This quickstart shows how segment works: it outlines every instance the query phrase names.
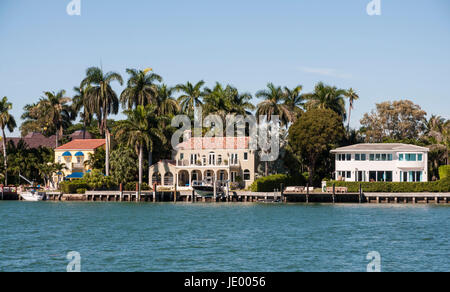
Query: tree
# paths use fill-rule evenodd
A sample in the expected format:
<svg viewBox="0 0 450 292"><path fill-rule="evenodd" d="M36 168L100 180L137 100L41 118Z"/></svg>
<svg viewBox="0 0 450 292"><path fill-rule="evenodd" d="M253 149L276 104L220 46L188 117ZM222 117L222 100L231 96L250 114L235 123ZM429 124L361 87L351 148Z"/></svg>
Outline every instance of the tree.
<svg viewBox="0 0 450 292"><path fill-rule="evenodd" d="M73 110L76 114L80 112L80 116L83 122L83 139L87 138L86 137L86 132L87 126L91 124L93 116L93 111L90 107L89 101L87 95L88 90L89 92L89 86L85 88L74 87L74 90L76 93L72 100L72 106ZM82 112L80 111L83 110Z"/></svg>
<svg viewBox="0 0 450 292"><path fill-rule="evenodd" d="M4 165L5 171L4 175L5 181L5 185L8 185L8 181L7 170L8 166L7 163L7 159L6 138L5 129L9 129L9 132L13 132L16 127L17 127L15 119L10 113L10 110L12 110L12 103L8 102L8 101L7 97L3 97L3 98L0 102L0 126L2 130L2 142L4 161Z"/></svg>
<svg viewBox="0 0 450 292"><path fill-rule="evenodd" d="M71 98L65 97L63 96L66 94L65 90L62 90L57 93L53 92L44 92L45 97L41 98L37 106L37 110L41 113L46 113L46 117L51 124L55 127L56 147L60 146L59 145L59 141L62 137L65 129L71 125L71 121L74 119L74 115L72 109L69 105L69 102L71 102Z"/></svg>
<svg viewBox="0 0 450 292"><path fill-rule="evenodd" d="M121 144L118 148L112 151L111 156L111 170L112 176L117 184L125 183L130 182L136 181L138 174L136 170L136 163L137 157L133 149L123 144Z"/></svg>
<svg viewBox="0 0 450 292"><path fill-rule="evenodd" d="M289 134L289 145L295 155L301 159L303 163L307 165L309 176L309 181L310 185L313 185L313 179L317 168L319 167L318 160L321 155L328 154L331 149L344 137L345 130L342 121L342 117L330 109L318 109L311 109L304 114L290 127Z"/></svg>
<svg viewBox="0 0 450 292"><path fill-rule="evenodd" d="M362 126L361 130L360 130L365 137L366 142L378 143L382 142L386 139L395 140L403 140L412 139L416 140L424 135L426 128L425 124L426 122L426 112L422 110L420 106L415 104L411 101L407 100L401 100L397 101L389 101L377 104L376 107L376 111L373 111L364 115L360 122Z"/></svg>
<svg viewBox="0 0 450 292"><path fill-rule="evenodd" d="M106 176L109 176L109 162L110 140L110 134L107 123L109 115L118 113L119 107L119 100L114 90L112 89L111 84L113 81L117 81L120 85L124 84L121 75L115 72L103 73L102 69L95 67L87 68L86 77L82 82L81 87L83 88L88 86L88 91L86 92L89 106L97 116L100 132L101 135L105 134L106 142L106 155L105 162Z"/></svg>
<svg viewBox="0 0 450 292"><path fill-rule="evenodd" d="M176 91L182 92L182 95L178 98L182 111L189 116L192 117L194 116L194 108L202 105L202 98L205 94L202 89L205 84L206 83L202 80L194 85L188 81L186 84L180 84L176 86Z"/></svg>
<svg viewBox="0 0 450 292"><path fill-rule="evenodd" d="M135 108L139 105L145 106L149 104L156 104L156 99L158 92L158 88L155 82L162 82L162 77L158 75L153 73L149 73L151 69L140 70L132 69L127 69L126 71L130 76L128 81L127 86L123 91L120 97L121 102L123 107L130 109Z"/></svg>
<svg viewBox="0 0 450 292"><path fill-rule="evenodd" d="M294 120L294 117L290 110L289 106L283 102L285 101L285 96L281 87L276 87L273 83L269 83L266 90L257 91L256 96L257 97L265 100L257 105L257 118L259 119L260 116L267 116L267 121L271 121L272 116L277 115L279 116L281 125L287 127L288 124Z"/></svg>
<svg viewBox="0 0 450 292"><path fill-rule="evenodd" d="M294 121L303 113L303 109L305 105L305 99L303 95L301 93L303 89L303 85L298 85L298 86L292 89L285 87L284 89L285 103L291 112L291 114L293 117L293 121Z"/></svg>
<svg viewBox="0 0 450 292"><path fill-rule="evenodd" d="M154 106L150 105L146 107L140 106L133 110L126 110L125 113L128 119L118 123L116 130L116 136L118 140L126 141L127 145L131 147L134 147L138 155L139 165L139 193L141 189L143 174L143 158L144 148L147 148L151 152L153 148L153 142L152 138L156 137L157 138L165 141L165 137L160 128L156 126L161 118L156 115Z"/></svg>
<svg viewBox="0 0 450 292"><path fill-rule="evenodd" d="M106 152L104 148L100 147L100 148L95 149L93 154L90 153L88 159L84 162L86 166L88 166L92 169L100 170L105 169L105 163Z"/></svg>
<svg viewBox="0 0 450 292"><path fill-rule="evenodd" d="M354 102L359 99L359 95L352 89L354 88L350 88L345 94L345 95L349 100L349 104L348 121L347 132L351 131L350 130L351 112L354 108Z"/></svg>
<svg viewBox="0 0 450 292"><path fill-rule="evenodd" d="M330 86L324 84L321 82L316 85L313 93L307 94L305 96L306 99L309 100L306 105L306 109L312 109L316 108L323 109L330 109L334 111L344 119L345 121L346 117L346 113L344 97L346 93L345 90Z"/></svg>
<svg viewBox="0 0 450 292"><path fill-rule="evenodd" d="M169 87L165 84L163 84L157 87L157 95L156 99L157 111L158 115L171 117L172 116L180 112L181 109L179 104L177 100L173 97L173 95L176 89L172 87Z"/></svg>

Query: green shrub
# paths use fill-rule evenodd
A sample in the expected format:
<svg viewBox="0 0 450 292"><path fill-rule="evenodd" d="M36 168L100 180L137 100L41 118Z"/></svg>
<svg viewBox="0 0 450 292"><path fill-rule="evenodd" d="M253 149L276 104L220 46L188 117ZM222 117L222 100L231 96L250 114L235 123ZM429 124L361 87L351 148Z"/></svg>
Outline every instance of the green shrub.
<svg viewBox="0 0 450 292"><path fill-rule="evenodd" d="M300 186L305 185L306 181L303 176L297 176L295 177L283 174L275 175L264 177L258 179L251 185L250 190L254 192L272 192L276 189L280 189L282 183L284 187L291 186Z"/></svg>
<svg viewBox="0 0 450 292"><path fill-rule="evenodd" d="M327 182L327 187L332 187L334 183L336 187L347 187L349 192L359 192L359 187L361 184L363 192L376 192L399 193L406 193L429 192L450 192L450 177L434 182L369 182L349 182L333 181Z"/></svg>
<svg viewBox="0 0 450 292"><path fill-rule="evenodd" d="M86 188L79 188L81 189L77 189L77 194L85 194L87 190Z"/></svg>
<svg viewBox="0 0 450 292"><path fill-rule="evenodd" d="M138 183L139 182L129 182L124 185L124 191L136 191L136 187ZM143 191L150 190L150 188L148 184L146 183L142 183L142 189Z"/></svg>
<svg viewBox="0 0 450 292"><path fill-rule="evenodd" d="M448 178L450 178L450 165L444 165L439 168L439 175L441 180Z"/></svg>
<svg viewBox="0 0 450 292"><path fill-rule="evenodd" d="M81 180L76 180L78 181L72 181L62 182L60 185L60 189L62 193L67 194L73 194L78 193L78 190L81 189L88 189L89 187L87 183Z"/></svg>

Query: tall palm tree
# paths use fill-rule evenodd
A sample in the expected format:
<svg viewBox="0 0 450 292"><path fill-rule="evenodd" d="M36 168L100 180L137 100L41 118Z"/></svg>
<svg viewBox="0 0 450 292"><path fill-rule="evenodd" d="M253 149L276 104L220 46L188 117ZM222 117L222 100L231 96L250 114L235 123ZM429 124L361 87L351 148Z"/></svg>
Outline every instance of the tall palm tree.
<svg viewBox="0 0 450 292"><path fill-rule="evenodd" d="M157 86L157 94L156 99L157 111L158 115L163 116L172 116L180 112L181 109L179 104L177 100L173 97L173 95L176 89L173 87L169 87L165 84L164 84Z"/></svg>
<svg viewBox="0 0 450 292"><path fill-rule="evenodd" d="M223 85L217 82L213 89L206 88L204 92L204 100L203 98L204 103L203 107L205 116L212 114L219 115L224 123L226 116L230 111L231 109L230 86L225 87L224 89Z"/></svg>
<svg viewBox="0 0 450 292"><path fill-rule="evenodd" d="M285 99L285 96L280 86L276 86L272 83L267 84L267 89L256 92L256 97L264 99L257 107L257 119L259 120L260 116L266 116L268 122L272 122L272 116L277 115L279 116L281 126L285 126L287 128L290 122L294 121L294 118L289 108L289 106L284 103ZM265 175L268 176L269 172L269 166L267 160L265 163Z"/></svg>
<svg viewBox="0 0 450 292"><path fill-rule="evenodd" d="M116 133L117 139L127 141L128 146L134 146L139 158L139 197L141 192L143 173L143 158L144 148L147 148L149 152L153 151L153 138L156 137L165 143L165 137L160 128L155 126L158 122L159 118L156 113L154 105L149 105L146 107L139 105L135 110L127 110L124 112L127 116L127 120L122 121L117 124Z"/></svg>
<svg viewBox="0 0 450 292"><path fill-rule="evenodd" d="M350 127L351 113L351 112L354 108L354 102L359 99L359 95L352 89L354 88L350 88L345 94L345 95L349 100L349 106L348 119L347 132L349 132Z"/></svg>
<svg viewBox="0 0 450 292"><path fill-rule="evenodd" d="M87 95L88 90L89 92L89 85L85 88L74 87L74 90L77 94L73 97L72 104L73 111L76 113L80 112L80 117L83 121L83 139L87 138L86 137L86 132L87 126L91 124L93 116L93 112L91 108L90 107L89 101Z"/></svg>
<svg viewBox="0 0 450 292"><path fill-rule="evenodd" d="M236 88L232 87L228 90L230 90L230 100L231 104L230 113L233 114L245 116L249 116L252 115L252 111L256 109L256 107L250 102L252 99L252 95L249 93L239 93L239 92Z"/></svg>
<svg viewBox="0 0 450 292"><path fill-rule="evenodd" d="M295 121L303 112L305 98L304 97L301 93L303 89L303 85L298 85L298 86L292 89L285 87L284 90L285 99L285 103L288 107L290 110L294 120Z"/></svg>
<svg viewBox="0 0 450 292"><path fill-rule="evenodd" d="M14 117L10 114L10 110L12 110L12 103L8 102L8 101L7 97L3 97L0 101L0 126L2 130L2 141L4 161L5 174L4 175L5 181L5 185L8 185L8 181L7 170L8 166L7 163L7 159L6 138L5 129L8 129L12 133L17 126Z"/></svg>
<svg viewBox="0 0 450 292"><path fill-rule="evenodd" d="M306 93L305 98L309 100L306 106L309 110L311 108L330 109L339 114L345 121L346 117L346 113L344 97L345 97L346 91L338 88L325 85L323 82L317 84L313 93L307 94Z"/></svg>
<svg viewBox="0 0 450 292"><path fill-rule="evenodd" d="M281 87L276 86L272 83L267 84L267 89L256 92L256 97L264 99L257 107L257 113L258 118L262 115L267 116L267 121L271 121L272 116L277 115L279 116L281 125L286 126L293 121L293 116L287 104L283 103L285 100L285 96Z"/></svg>
<svg viewBox="0 0 450 292"><path fill-rule="evenodd" d="M186 84L180 84L176 86L176 90L183 93L178 99L183 112L193 118L194 112L194 108L202 105L202 97L204 96L204 92L202 89L205 84L206 83L202 80L194 85L188 81Z"/></svg>
<svg viewBox="0 0 450 292"><path fill-rule="evenodd" d="M121 102L123 107L130 109L137 107L139 105L145 106L148 104L155 104L158 91L158 89L154 82L162 82L162 77L158 75L153 73L148 74L152 69L139 70L135 69L127 69L126 71L130 76L128 81L127 86L123 91L120 97Z"/></svg>
<svg viewBox="0 0 450 292"><path fill-rule="evenodd" d="M61 90L58 92L44 92L44 97L42 97L37 105L37 111L41 113L41 114L45 113L45 117L50 124L55 127L55 131L56 147L60 146L59 145L59 140L62 138L64 129L70 126L71 122L74 118L73 110L69 104L71 102L71 98L65 96L66 93L65 90Z"/></svg>
<svg viewBox="0 0 450 292"><path fill-rule="evenodd" d="M112 89L111 84L113 81L117 81L121 85L123 84L123 80L120 74L113 72L103 73L102 69L95 67L87 68L86 77L81 84L82 88L89 86L89 90L86 92L88 100L89 107L97 116L99 126L100 134L105 135L106 141L106 156L105 163L106 175L109 176L109 163L110 141L110 133L107 124L107 120L109 115L118 113L119 107L119 100L114 90Z"/></svg>

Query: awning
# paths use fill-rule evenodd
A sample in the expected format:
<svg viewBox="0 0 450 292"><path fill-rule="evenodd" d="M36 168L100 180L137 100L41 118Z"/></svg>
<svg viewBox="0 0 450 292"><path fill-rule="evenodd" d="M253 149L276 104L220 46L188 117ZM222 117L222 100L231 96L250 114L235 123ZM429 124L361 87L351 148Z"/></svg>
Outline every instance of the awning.
<svg viewBox="0 0 450 292"><path fill-rule="evenodd" d="M62 156L65 157L70 157L73 155L68 151L66 152L64 152Z"/></svg>
<svg viewBox="0 0 450 292"><path fill-rule="evenodd" d="M85 156L83 152L77 152L75 155L75 157L84 157Z"/></svg>
<svg viewBox="0 0 450 292"><path fill-rule="evenodd" d="M75 172L68 176L66 176L66 179L80 179L84 177L84 173L80 172Z"/></svg>

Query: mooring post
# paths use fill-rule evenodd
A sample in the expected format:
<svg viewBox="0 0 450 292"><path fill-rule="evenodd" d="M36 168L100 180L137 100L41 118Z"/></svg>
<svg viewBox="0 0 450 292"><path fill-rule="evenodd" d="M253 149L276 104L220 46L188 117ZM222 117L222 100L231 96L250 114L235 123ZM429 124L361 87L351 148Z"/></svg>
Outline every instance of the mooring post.
<svg viewBox="0 0 450 292"><path fill-rule="evenodd" d="M283 202L284 200L284 185L285 184L281 183L280 188L281 192L280 193L280 201Z"/></svg>
<svg viewBox="0 0 450 292"><path fill-rule="evenodd" d="M332 197L333 201L333 205L335 202L336 188L336 186L334 182L333 185L333 193Z"/></svg>
<svg viewBox="0 0 450 292"><path fill-rule="evenodd" d="M156 189L157 185L155 182L153 185L153 202L156 202Z"/></svg>
<svg viewBox="0 0 450 292"><path fill-rule="evenodd" d="M196 198L195 197L195 190L192 190L192 194L191 195L192 199L192 203L195 203Z"/></svg>
<svg viewBox="0 0 450 292"><path fill-rule="evenodd" d="M305 188L307 188L306 193L306 203L309 203L309 183L307 183L307 187Z"/></svg>
<svg viewBox="0 0 450 292"><path fill-rule="evenodd" d="M175 181L174 196L174 203L178 202L177 201L177 191L178 179L178 175L176 175Z"/></svg>
<svg viewBox="0 0 450 292"><path fill-rule="evenodd" d="M362 189L362 184L360 184L359 187L359 201L360 205L362 202L362 198L363 194Z"/></svg>

